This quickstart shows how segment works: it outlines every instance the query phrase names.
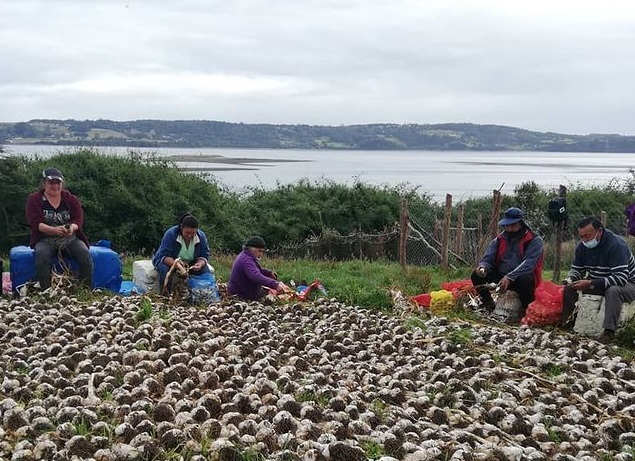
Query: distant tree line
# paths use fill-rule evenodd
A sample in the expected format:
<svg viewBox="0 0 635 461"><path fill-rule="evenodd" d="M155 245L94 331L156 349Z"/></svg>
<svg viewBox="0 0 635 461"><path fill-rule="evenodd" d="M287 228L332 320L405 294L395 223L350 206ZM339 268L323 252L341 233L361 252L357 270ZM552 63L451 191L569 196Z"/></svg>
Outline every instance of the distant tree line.
<svg viewBox="0 0 635 461"><path fill-rule="evenodd" d="M570 152L635 152L635 136L625 136L610 134L570 135L565 134L536 132L507 126L460 123L434 124L376 124L335 126L252 124L191 120L137 120L133 121L89 120L58 120L36 119L27 122L9 123L0 123L0 144L9 142L85 146L178 147L339 149L372 150L454 150L499 151L508 150Z"/></svg>

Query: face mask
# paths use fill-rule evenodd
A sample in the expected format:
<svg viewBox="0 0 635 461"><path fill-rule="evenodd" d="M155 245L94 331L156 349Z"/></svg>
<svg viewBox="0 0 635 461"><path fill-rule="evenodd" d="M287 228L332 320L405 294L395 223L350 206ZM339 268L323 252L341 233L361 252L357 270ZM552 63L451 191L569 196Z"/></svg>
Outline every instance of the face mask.
<svg viewBox="0 0 635 461"><path fill-rule="evenodd" d="M584 241L582 242L585 247L589 249L592 249L596 247L599 243L599 242L596 237L597 237L597 232L596 235L594 238L587 241Z"/></svg>
<svg viewBox="0 0 635 461"><path fill-rule="evenodd" d="M587 241L583 241L583 244L586 248L591 249L595 248L599 243L597 239L593 238L593 239Z"/></svg>

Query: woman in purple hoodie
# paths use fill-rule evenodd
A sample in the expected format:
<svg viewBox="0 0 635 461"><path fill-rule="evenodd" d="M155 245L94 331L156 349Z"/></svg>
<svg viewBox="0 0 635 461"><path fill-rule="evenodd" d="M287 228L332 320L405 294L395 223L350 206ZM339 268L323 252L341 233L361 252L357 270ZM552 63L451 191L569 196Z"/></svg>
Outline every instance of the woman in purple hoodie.
<svg viewBox="0 0 635 461"><path fill-rule="evenodd" d="M234 295L243 300L258 300L267 293L262 288L268 288L275 289L278 294L287 291L291 291L289 287L283 283L277 280L277 276L273 271L261 268L259 261L265 251L266 244L263 238L259 236L253 236L248 239L243 247L242 251L236 258L233 263L230 274L227 287L229 295Z"/></svg>

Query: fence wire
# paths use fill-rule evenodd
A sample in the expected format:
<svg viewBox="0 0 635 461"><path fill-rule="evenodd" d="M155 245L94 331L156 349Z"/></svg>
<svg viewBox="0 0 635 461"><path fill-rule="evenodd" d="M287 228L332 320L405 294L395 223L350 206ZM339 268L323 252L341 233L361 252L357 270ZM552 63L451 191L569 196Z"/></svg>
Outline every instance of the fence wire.
<svg viewBox="0 0 635 461"><path fill-rule="evenodd" d="M468 267L476 265L489 242L501 229L498 223L504 210L510 206L522 208L526 216L524 220L545 242L544 268L553 271L556 267L564 273L569 269L578 240L577 231L577 221L585 216L597 216L604 223L605 227L626 238L632 249L635 245L635 238L627 236L627 218L624 211L627 204L635 201L631 192L620 190L607 194L583 189L566 196L566 212L562 223L554 222L549 213L549 201L554 196L538 191L516 191L515 195L476 199L461 203L442 206L421 200L406 202L406 220L401 220L404 230L397 224L394 228L373 234L358 232L342 235L332 230L326 230L321 235L311 237L302 242L283 245L271 251L271 255L289 258L305 258L321 260L380 259L421 266L438 266L443 264L445 254L448 267ZM446 219L446 211L450 209L450 219Z"/></svg>
<svg viewBox="0 0 635 461"><path fill-rule="evenodd" d="M372 234L358 232L344 235L331 231L326 231L320 236L313 236L300 243L284 245L271 250L270 255L288 258L304 258L318 260L345 260L358 259L399 261L398 249L400 232L397 227L380 233Z"/></svg>

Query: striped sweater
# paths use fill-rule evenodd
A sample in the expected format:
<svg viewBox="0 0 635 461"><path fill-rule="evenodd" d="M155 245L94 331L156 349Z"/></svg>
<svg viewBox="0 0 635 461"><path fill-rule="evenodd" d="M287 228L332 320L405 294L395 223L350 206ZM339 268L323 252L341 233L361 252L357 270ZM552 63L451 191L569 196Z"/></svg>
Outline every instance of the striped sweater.
<svg viewBox="0 0 635 461"><path fill-rule="evenodd" d="M574 281L586 278L592 280L594 285L599 288L606 288L612 285L623 286L628 282L635 283L635 259L625 240L609 230L605 229L602 233L599 244L593 249L586 248L582 242L578 243L572 265L567 277Z"/></svg>

